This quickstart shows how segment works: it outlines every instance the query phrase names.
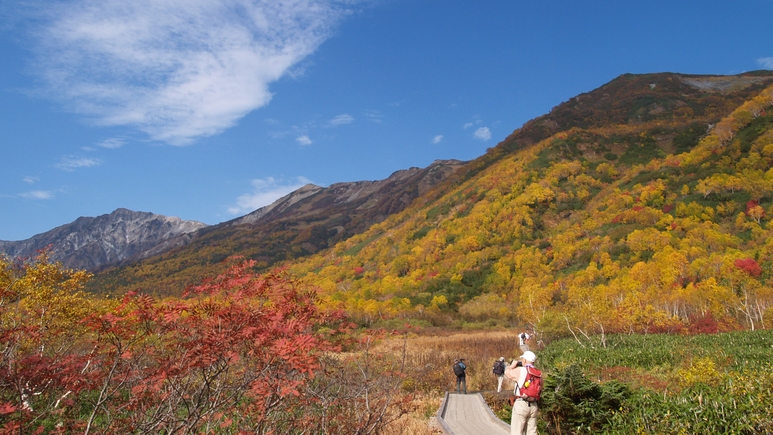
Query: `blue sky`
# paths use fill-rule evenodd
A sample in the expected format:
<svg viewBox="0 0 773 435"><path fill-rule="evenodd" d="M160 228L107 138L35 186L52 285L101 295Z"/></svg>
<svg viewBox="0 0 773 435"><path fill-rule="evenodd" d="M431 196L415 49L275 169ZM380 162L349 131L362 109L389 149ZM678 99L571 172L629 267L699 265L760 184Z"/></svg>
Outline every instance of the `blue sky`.
<svg viewBox="0 0 773 435"><path fill-rule="evenodd" d="M695 74L732 74L773 67L773 0L710 1L585 1L331 0L132 0L2 0L0 8L0 240L22 240L85 216L103 215L121 207L215 224L243 215L309 182L326 187L335 182L382 179L401 169L426 166L436 159L475 159L526 122L578 94L588 92L624 73L677 72Z"/></svg>

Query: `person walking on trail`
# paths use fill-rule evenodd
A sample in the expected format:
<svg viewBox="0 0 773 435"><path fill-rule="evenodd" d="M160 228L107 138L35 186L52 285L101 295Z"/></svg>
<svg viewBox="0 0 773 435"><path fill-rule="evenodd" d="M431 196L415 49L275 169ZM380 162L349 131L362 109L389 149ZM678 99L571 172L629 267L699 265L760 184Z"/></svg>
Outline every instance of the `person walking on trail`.
<svg viewBox="0 0 773 435"><path fill-rule="evenodd" d="M463 359L458 359L454 361L453 369L457 379L456 386L458 395L463 391L465 395L467 393L466 386L466 366Z"/></svg>
<svg viewBox="0 0 773 435"><path fill-rule="evenodd" d="M506 365L504 357L500 357L500 359L495 362L492 371L497 377L498 379L497 393L501 392L502 387L504 378L504 373Z"/></svg>
<svg viewBox="0 0 773 435"><path fill-rule="evenodd" d="M518 361L523 365L519 366L515 362L506 368L506 375L515 382L514 392L515 398L513 405L511 420L511 435L537 435L537 419L539 414L538 401L540 397L542 380L541 381L542 373L533 366L536 360L536 355L530 351L525 351Z"/></svg>
<svg viewBox="0 0 773 435"><path fill-rule="evenodd" d="M523 332L519 334L519 345L521 352L525 352L530 350L528 343L528 341L531 337L531 335L527 332Z"/></svg>

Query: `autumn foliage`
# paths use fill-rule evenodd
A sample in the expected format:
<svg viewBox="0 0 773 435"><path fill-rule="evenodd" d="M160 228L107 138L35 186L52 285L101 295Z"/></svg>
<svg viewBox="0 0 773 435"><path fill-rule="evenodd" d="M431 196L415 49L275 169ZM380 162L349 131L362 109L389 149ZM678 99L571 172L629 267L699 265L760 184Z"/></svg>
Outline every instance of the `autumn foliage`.
<svg viewBox="0 0 773 435"><path fill-rule="evenodd" d="M758 277L762 274L762 269L758 263L754 260L750 258L743 259L739 259L735 260L734 265L739 269L745 272L749 275L753 277Z"/></svg>
<svg viewBox="0 0 773 435"><path fill-rule="evenodd" d="M526 123L501 143L414 201L409 207L362 232L305 258L282 256L289 274L318 289L318 304L325 310L343 309L361 327L390 327L408 322L420 326L479 328L528 323L550 338L611 333L691 332L706 329L692 324L700 319L715 319L717 331L768 328L773 320L773 226L773 114L773 74L762 71L724 77L669 74L624 75L599 88L560 104L549 113ZM141 282L151 294L173 294L181 275L192 278L208 267L220 270L223 257L197 245L199 251L141 262L106 275L100 282L123 290ZM236 253L244 248L240 237L213 232L207 235ZM273 262L265 252L244 251L263 267ZM745 262L752 258L759 270Z"/></svg>
<svg viewBox="0 0 773 435"><path fill-rule="evenodd" d="M130 293L117 302L89 297L78 290L89 275L50 263L45 253L35 260L17 265L3 263L2 330L3 351L0 372L0 433L28 433L35 432L100 434L273 433L370 433L403 414L399 404L407 398L398 396L400 364L386 357L374 362L363 356L350 336L350 324L340 311L320 311L314 292L287 277L282 271L256 276L249 261L234 264L226 273L190 289L189 297L158 301L146 295ZM366 375L367 387L342 385L342 380L354 380ZM350 357L336 357L344 344ZM355 370L359 364L369 365L368 370ZM320 420L330 409L339 411ZM363 406L367 392L371 402Z"/></svg>
<svg viewBox="0 0 773 435"><path fill-rule="evenodd" d="M528 323L548 337L573 336L579 338L615 332L632 333L716 331L768 328L773 320L773 225L773 117L765 109L773 105L773 89L768 78L750 78L760 84L756 94L722 114L677 116L679 103L656 91L669 83L653 83L650 94L638 100L640 118L623 118L627 112L610 100L613 118L571 122L567 109L581 106L584 95L530 124L471 166L466 179L448 187L445 193L414 202L410 208L323 253L290 264L288 271L320 287L323 305L343 308L362 325L387 325L397 319L438 326L479 327ZM547 122L557 132L534 143L509 143L523 138L523 131ZM575 126L559 131L563 121ZM602 118L602 106L593 106Z"/></svg>

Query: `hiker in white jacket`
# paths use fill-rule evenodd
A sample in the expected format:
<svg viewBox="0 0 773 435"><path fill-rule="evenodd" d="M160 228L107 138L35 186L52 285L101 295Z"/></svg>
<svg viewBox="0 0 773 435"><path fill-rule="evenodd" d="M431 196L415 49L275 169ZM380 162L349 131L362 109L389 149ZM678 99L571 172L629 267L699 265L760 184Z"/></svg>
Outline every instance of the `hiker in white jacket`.
<svg viewBox="0 0 773 435"><path fill-rule="evenodd" d="M513 407L511 421L511 435L537 435L537 418L539 414L538 402L529 400L524 396L521 390L525 388L529 368L534 368L534 363L536 360L536 355L530 351L526 351L518 360L514 360L512 364L508 366L505 373L507 377L515 382L514 393L516 398ZM517 365L520 361L521 365Z"/></svg>

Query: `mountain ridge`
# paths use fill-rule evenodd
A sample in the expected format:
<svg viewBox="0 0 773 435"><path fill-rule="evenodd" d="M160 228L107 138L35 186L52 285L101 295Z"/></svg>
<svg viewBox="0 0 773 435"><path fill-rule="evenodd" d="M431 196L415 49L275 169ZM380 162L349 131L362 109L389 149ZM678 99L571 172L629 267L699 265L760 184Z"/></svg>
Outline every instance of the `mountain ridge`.
<svg viewBox="0 0 773 435"><path fill-rule="evenodd" d="M584 92L557 105L546 114L528 121L483 155L472 161L468 171L470 175L485 167L502 156L528 145L534 144L556 133L573 127L584 128L601 127L605 125L635 124L655 120L683 116L682 123L687 124L699 121L719 121L723 112L727 113L734 107L743 103L745 97L759 91L771 80L770 71L762 70L733 75L704 75L671 73L623 74L591 91ZM668 102L666 107L678 105L689 108L700 119L691 119L674 111L657 110L658 99ZM711 86L699 87L696 82L722 82L727 84L716 89ZM685 82L684 78L695 80L692 84ZM652 100L653 95L659 98ZM656 110L642 110L648 108Z"/></svg>
<svg viewBox="0 0 773 435"><path fill-rule="evenodd" d="M165 243L169 249L184 244L191 233L208 225L199 222L183 220L177 217L169 217L147 212L140 212L119 208L110 213L93 217L79 217L75 221L60 226L22 241L0 241L0 253L12 257L31 258L37 251L48 248L51 259L62 263L65 267L78 269L95 270L108 264L139 259L151 254L153 248Z"/></svg>
<svg viewBox="0 0 773 435"><path fill-rule="evenodd" d="M437 160L425 168L414 167L396 171L384 180L345 182L335 183L326 188L310 184L305 185L270 204L240 217L219 224L209 225L194 221L119 208L110 213L94 217L79 217L74 221L21 241L0 241L0 254L13 258L32 258L39 250L48 249L51 260L61 262L65 267L99 272L105 269L143 260L187 245L200 236L200 230L243 225L255 225L265 221L293 218L292 208L296 203L321 192L335 192L330 204L352 203L362 199L379 200L379 190L393 184L403 182L425 170L431 173L438 167L453 167L464 163L457 160ZM431 183L418 183L416 192L423 193Z"/></svg>
<svg viewBox="0 0 773 435"><path fill-rule="evenodd" d="M133 263L120 264L99 272L90 284L90 290L101 292L121 292L138 289L149 292L161 287L174 294L182 293L184 287L225 268L223 261L235 254L257 260L259 269L268 267L280 261L312 254L362 231L410 205L413 200L447 178L467 162L457 160L436 160L424 169L415 167L396 171L384 180L335 183L325 188L313 185L306 185L268 205L241 217L205 228L195 233L190 243Z"/></svg>

